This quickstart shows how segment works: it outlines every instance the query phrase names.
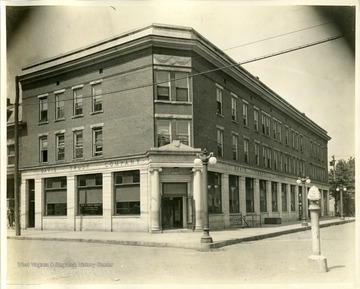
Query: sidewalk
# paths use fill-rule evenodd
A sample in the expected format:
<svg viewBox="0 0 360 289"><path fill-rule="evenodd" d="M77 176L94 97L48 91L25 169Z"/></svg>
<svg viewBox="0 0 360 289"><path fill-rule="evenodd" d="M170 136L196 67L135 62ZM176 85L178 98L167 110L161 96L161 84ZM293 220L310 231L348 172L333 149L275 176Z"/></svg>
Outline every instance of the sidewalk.
<svg viewBox="0 0 360 289"><path fill-rule="evenodd" d="M157 234L144 233L140 232L114 232L92 231L54 231L30 229L21 230L21 236L15 236L15 229L8 230L8 239L27 240L67 241L75 242L103 243L136 246L165 247L194 249L204 251L239 243L263 239L286 234L294 233L311 229L311 222L307 227L301 225L301 221L285 223L280 225L263 225L261 227L226 229L227 230L209 231L214 243L205 244L200 242L203 233L202 231L182 230L172 230ZM331 219L320 219L320 228L324 227L343 224L355 221L355 218L347 218L343 221L336 217Z"/></svg>

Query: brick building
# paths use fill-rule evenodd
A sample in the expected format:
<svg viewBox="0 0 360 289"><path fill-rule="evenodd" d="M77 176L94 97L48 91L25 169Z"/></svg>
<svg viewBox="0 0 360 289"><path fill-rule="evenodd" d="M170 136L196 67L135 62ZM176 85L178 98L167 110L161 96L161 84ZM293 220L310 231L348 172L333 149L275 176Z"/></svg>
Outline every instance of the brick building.
<svg viewBox="0 0 360 289"><path fill-rule="evenodd" d="M308 176L321 192L322 214L327 214L329 193L327 179L327 144L330 139L327 132L297 110L202 36L191 28L162 25L152 25L25 67L19 79L22 90L23 119L27 124L27 134L21 138L20 150L21 184L21 224L23 228L80 230L139 231L157 232L165 229L182 228L201 229L203 223L201 189L201 167L194 163L195 156L205 148L217 156L218 164L208 167L208 205L211 229L219 229L242 225L244 218L257 220L272 217L288 220L299 220L302 188L296 182L299 176Z"/></svg>

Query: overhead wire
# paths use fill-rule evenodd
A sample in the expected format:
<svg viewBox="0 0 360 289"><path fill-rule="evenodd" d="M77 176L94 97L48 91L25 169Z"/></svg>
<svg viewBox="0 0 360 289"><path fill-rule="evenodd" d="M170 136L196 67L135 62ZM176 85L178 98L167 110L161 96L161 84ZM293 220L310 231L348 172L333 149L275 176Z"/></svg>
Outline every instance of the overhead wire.
<svg viewBox="0 0 360 289"><path fill-rule="evenodd" d="M160 84L170 83L175 81L189 78L199 76L210 73L231 68L261 60L268 58L277 56L295 51L317 45L327 42L335 40L343 37L342 35L338 35L332 37L310 43L277 52L263 56L239 62L233 63L233 64L204 71L187 75L187 76L160 82L151 83L129 88L113 91L105 93L101 93L101 96L110 95L110 94L119 93L125 92L148 87L153 87ZM269 39L278 37L302 31L331 23L331 22L318 25L287 33L271 37ZM39 105L38 101L33 103L26 103L28 104L19 103L20 106L24 106ZM81 99L91 98L94 95L82 95ZM61 102L70 101L75 101L71 98L62 100ZM55 104L57 101L47 101L47 104ZM241 46L237 46L232 48L228 48L227 50L240 47ZM259 42L267 39L256 41ZM51 89L51 94L53 91ZM106 80L102 81L105 82Z"/></svg>

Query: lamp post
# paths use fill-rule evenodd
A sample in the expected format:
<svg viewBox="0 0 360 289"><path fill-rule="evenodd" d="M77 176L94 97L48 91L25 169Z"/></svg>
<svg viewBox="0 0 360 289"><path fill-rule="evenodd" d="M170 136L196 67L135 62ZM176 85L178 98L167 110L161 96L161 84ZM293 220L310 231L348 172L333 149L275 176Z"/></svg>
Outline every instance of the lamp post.
<svg viewBox="0 0 360 289"><path fill-rule="evenodd" d="M207 167L209 163L213 165L215 165L217 161L216 157L214 157L214 155L211 151L209 154L205 148L204 150L201 154L197 154L197 158L194 160L194 164L197 165L202 165L203 168L202 173L202 187L203 193L202 197L203 201L203 216L204 214L203 223L203 229L204 233L201 239L201 243L212 243L213 241L209 233L210 229L209 228L209 224L208 201L208 184L207 171Z"/></svg>
<svg viewBox="0 0 360 289"><path fill-rule="evenodd" d="M302 184L303 185L302 190L302 221L301 225L304 226L308 226L306 212L306 205L305 205L307 201L306 190L306 185L305 187L306 182L307 184L311 183L311 181L309 177L299 177L297 181L298 184Z"/></svg>
<svg viewBox="0 0 360 289"><path fill-rule="evenodd" d="M343 220L344 220L343 207L343 191L345 191L348 189L344 186L342 185L338 185L340 186L336 188L336 191L340 192L340 219Z"/></svg>

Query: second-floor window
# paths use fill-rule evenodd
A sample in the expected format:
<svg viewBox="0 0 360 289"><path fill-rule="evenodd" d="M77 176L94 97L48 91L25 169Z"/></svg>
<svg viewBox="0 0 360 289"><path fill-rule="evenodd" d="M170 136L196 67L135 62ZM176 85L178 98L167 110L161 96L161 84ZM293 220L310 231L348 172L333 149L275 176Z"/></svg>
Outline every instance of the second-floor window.
<svg viewBox="0 0 360 289"><path fill-rule="evenodd" d="M58 119L63 119L65 117L64 112L64 93L59 93L55 95L55 107L56 105L55 118Z"/></svg>
<svg viewBox="0 0 360 289"><path fill-rule="evenodd" d="M255 159L256 165L260 165L260 144L255 142Z"/></svg>
<svg viewBox="0 0 360 289"><path fill-rule="evenodd" d="M40 163L43 163L48 162L48 145L47 136L43 136L39 139L40 157Z"/></svg>
<svg viewBox="0 0 360 289"><path fill-rule="evenodd" d="M238 136L236 135L232 135L232 148L233 156L233 160L238 160Z"/></svg>
<svg viewBox="0 0 360 289"><path fill-rule="evenodd" d="M81 130L77 130L79 131L74 131L74 135L73 133L74 139L74 157L75 159L82 158L83 156L83 131Z"/></svg>
<svg viewBox="0 0 360 289"><path fill-rule="evenodd" d="M248 139L244 139L244 161L245 163L249 163L249 141Z"/></svg>
<svg viewBox="0 0 360 289"><path fill-rule="evenodd" d="M7 165L14 165L15 161L15 145L8 145L7 148L7 158L8 160Z"/></svg>
<svg viewBox="0 0 360 289"><path fill-rule="evenodd" d="M186 145L190 145L190 122L186 120L178 120L180 119L175 120L159 119L156 124L157 126L157 146L160 147L166 145L170 143L174 140L178 140L182 143Z"/></svg>
<svg viewBox="0 0 360 289"><path fill-rule="evenodd" d="M221 157L223 156L223 131L222 129L218 129L217 132L217 142L218 152L218 156Z"/></svg>
<svg viewBox="0 0 360 289"><path fill-rule="evenodd" d="M63 133L61 133L56 135L56 153L57 151L56 158L58 160L64 160L65 158L65 134Z"/></svg>
<svg viewBox="0 0 360 289"><path fill-rule="evenodd" d="M39 99L39 122L47 122L48 120L48 98L46 97L42 97L40 98Z"/></svg>
<svg viewBox="0 0 360 289"><path fill-rule="evenodd" d="M103 146L102 131L102 127L98 127L93 129L93 156L102 156L103 154Z"/></svg>
<svg viewBox="0 0 360 289"><path fill-rule="evenodd" d="M92 85L92 112L99 112L103 110L102 95L102 85L101 83L97 83Z"/></svg>
<svg viewBox="0 0 360 289"><path fill-rule="evenodd" d="M254 130L257 131L259 130L259 110L255 108L254 109Z"/></svg>

